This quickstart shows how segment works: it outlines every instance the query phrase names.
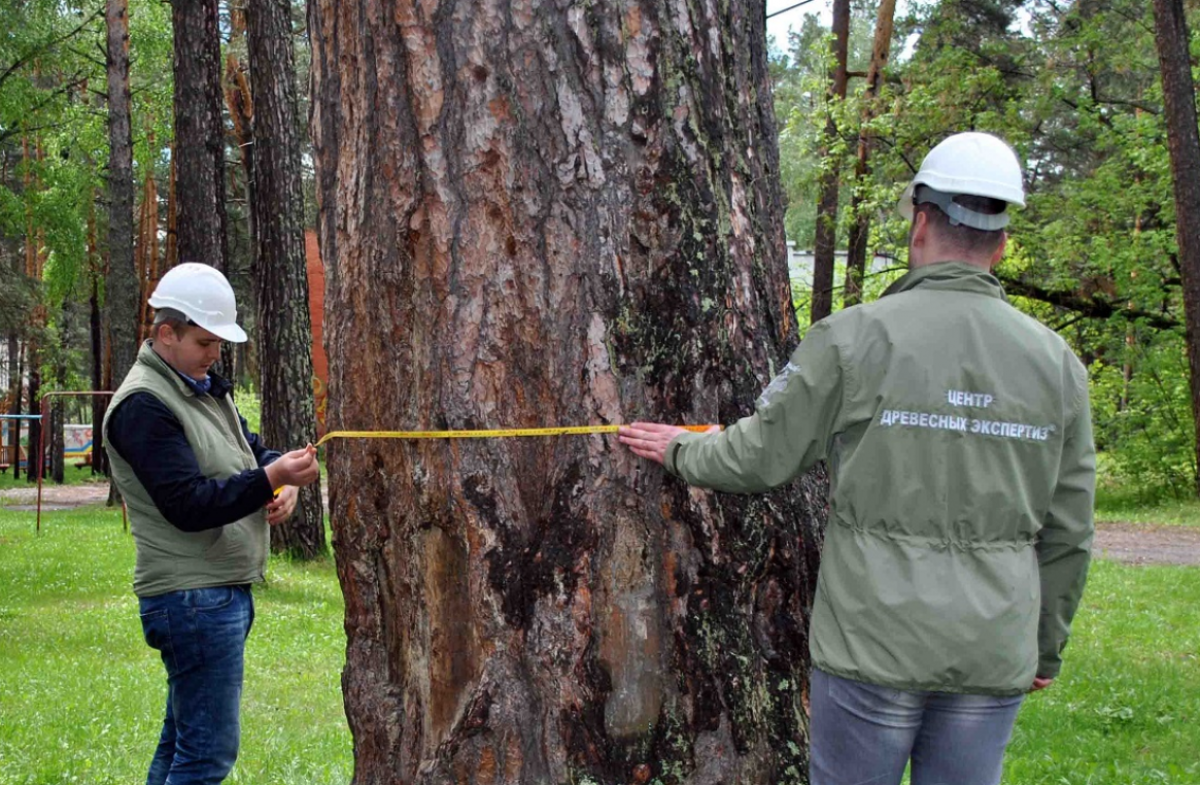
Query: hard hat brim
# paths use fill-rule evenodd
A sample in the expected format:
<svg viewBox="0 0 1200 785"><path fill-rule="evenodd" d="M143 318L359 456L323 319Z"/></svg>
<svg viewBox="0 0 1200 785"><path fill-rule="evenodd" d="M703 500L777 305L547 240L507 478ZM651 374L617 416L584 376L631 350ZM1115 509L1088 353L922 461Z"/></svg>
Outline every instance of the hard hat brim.
<svg viewBox="0 0 1200 785"><path fill-rule="evenodd" d="M217 327L207 326L203 326L204 329L215 335L223 340L233 343L244 343L248 340L248 336L242 328L235 324L230 324Z"/></svg>
<svg viewBox="0 0 1200 785"><path fill-rule="evenodd" d="M896 208L898 213L907 220L911 221L914 215L913 204L913 197L915 189L915 181L909 183L901 195Z"/></svg>

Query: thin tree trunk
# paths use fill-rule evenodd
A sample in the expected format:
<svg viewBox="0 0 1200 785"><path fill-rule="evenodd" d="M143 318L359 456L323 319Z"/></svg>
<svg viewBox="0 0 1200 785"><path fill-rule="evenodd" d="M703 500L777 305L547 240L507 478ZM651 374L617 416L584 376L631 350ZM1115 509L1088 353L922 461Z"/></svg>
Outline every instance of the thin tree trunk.
<svg viewBox="0 0 1200 785"><path fill-rule="evenodd" d="M178 261L207 263L230 276L225 206L224 127L222 112L220 37L218 22L219 0L173 0L174 54L174 93L177 220L176 228ZM235 374L232 349L226 342L222 347L221 372L232 380Z"/></svg>
<svg viewBox="0 0 1200 785"><path fill-rule="evenodd" d="M62 484L65 479L66 460L65 453L65 432L67 399L61 397L51 398L50 450L51 477L55 483ZM68 389L66 385L67 370L66 359L71 348L71 332L73 328L74 293L69 293L62 305L58 334L59 345L53 368L54 376L52 383L54 389L60 390Z"/></svg>
<svg viewBox="0 0 1200 785"><path fill-rule="evenodd" d="M119 385L133 365L137 350L139 303L139 288L134 260L134 185L132 163L132 137L130 115L129 65L129 26L127 0L108 0L106 10L107 32L108 118L110 153L108 171L109 205L109 261L105 292L105 304L112 350L112 381Z"/></svg>
<svg viewBox="0 0 1200 785"><path fill-rule="evenodd" d="M27 457L26 479L30 482L35 482L44 470L44 460L41 441L42 429L47 425L41 420L30 420ZM42 414L40 407L41 384L40 359L36 344L31 342L28 353L28 409L31 414Z"/></svg>
<svg viewBox="0 0 1200 785"><path fill-rule="evenodd" d="M25 371L25 365L24 360L26 348L26 344L18 343L16 374L16 384L13 408L10 412L18 417L24 413L22 401L25 385L24 379ZM12 453L13 479L17 481L20 477L20 444L22 425L22 419L14 419L13 424L13 448Z"/></svg>
<svg viewBox="0 0 1200 785"><path fill-rule="evenodd" d="M832 311L840 173L839 168L830 157L838 131L834 110L835 105L845 99L847 87L847 61L850 9L850 0L833 0L832 39L831 49L835 62L834 72L831 76L827 100L828 116L820 156L825 167L819 179L818 209L815 229L813 283L811 303L811 322L815 323L829 315Z"/></svg>
<svg viewBox="0 0 1200 785"><path fill-rule="evenodd" d="M325 334L330 360L329 428L483 428L634 421L731 422L746 413L798 340L787 275L775 127L761 3L733 0L721 7L653 0L627 5L601 0L563 12L547 4L453 10L400 0L316 0L309 5L313 53L313 126L320 205L320 240L328 271ZM335 545L349 637L343 689L355 750L355 783L732 783L803 782L807 761L807 615L815 579L824 489L811 477L765 497L696 492L621 448L612 436L425 442L333 442L328 457Z"/></svg>
<svg viewBox="0 0 1200 785"><path fill-rule="evenodd" d="M293 45L289 0L251 0L247 8L249 54L254 105L252 159L251 208L254 230L254 273L257 291L263 434L266 444L291 450L315 439L316 425L313 396L312 335L308 307L308 290L303 221L303 201ZM309 559L326 552L322 503L319 483L303 488L293 519L272 528L272 548Z"/></svg>
<svg viewBox="0 0 1200 785"><path fill-rule="evenodd" d="M89 320L92 362L92 391L104 391L103 366L103 331L99 298L99 274L93 269L91 273L91 291L89 299ZM91 401L93 442L91 466L91 474L108 474L102 424L107 407L107 399L102 396L93 396Z"/></svg>
<svg viewBox="0 0 1200 785"><path fill-rule="evenodd" d="M22 350L22 344L16 336L10 336L8 340L8 369L10 384L9 393L9 407L8 414L17 415L22 414L21 399L23 390L22 375L23 370L20 361L20 357ZM9 421L9 435L12 440L9 461L12 467L14 479L19 479L19 448L21 428L21 419L14 419ZM19 256L14 256L14 267L16 267Z"/></svg>
<svg viewBox="0 0 1200 785"><path fill-rule="evenodd" d="M870 171L869 159L872 136L870 124L876 115L879 86L889 59L895 7L895 0L881 0L878 11L870 65L863 97L862 124L859 134L853 192L850 213L853 219L848 240L846 280L843 295L844 306L848 307L862 302L870 224L870 216L863 206Z"/></svg>
<svg viewBox="0 0 1200 785"><path fill-rule="evenodd" d="M1156 38L1162 77L1164 104L1176 204L1176 231L1183 294L1193 416L1194 420L1196 466L1200 466L1200 183L1195 175L1200 169L1200 134L1197 129L1195 90L1189 55L1189 38L1182 0L1154 0ZM1200 496L1200 473L1196 473L1196 491Z"/></svg>

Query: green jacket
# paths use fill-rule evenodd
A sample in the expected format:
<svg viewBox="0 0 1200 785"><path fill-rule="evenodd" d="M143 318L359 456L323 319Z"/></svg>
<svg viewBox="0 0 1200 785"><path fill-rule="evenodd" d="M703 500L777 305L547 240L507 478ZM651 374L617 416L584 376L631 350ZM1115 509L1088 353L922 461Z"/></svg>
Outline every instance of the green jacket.
<svg viewBox="0 0 1200 785"><path fill-rule="evenodd" d="M667 447L666 468L691 484L736 493L760 492L787 482L820 460L828 460L831 478L831 508L811 623L811 653L814 666L837 676L902 689L1013 695L1029 689L1035 676L1055 677L1087 574L1092 539L1095 462L1085 368L1057 334L1009 305L996 278L969 264L941 263L909 272L874 303L847 309L813 326L786 366L758 400L755 413L717 435L682 434Z"/></svg>
<svg viewBox="0 0 1200 785"><path fill-rule="evenodd" d="M200 532L184 532L167 521L129 465L114 448L107 450L113 478L127 505L137 551L133 590L141 598L178 590L263 581L269 544L269 531L265 512L261 510L230 524ZM243 434L239 417L230 395L219 399L206 395L197 396L146 342L140 349L137 360L110 402L107 412L111 414L124 399L135 392L148 392L168 407L182 425L202 471L207 477L223 479L258 466L254 454ZM109 419L107 413L104 421L105 445L111 445L107 431Z"/></svg>

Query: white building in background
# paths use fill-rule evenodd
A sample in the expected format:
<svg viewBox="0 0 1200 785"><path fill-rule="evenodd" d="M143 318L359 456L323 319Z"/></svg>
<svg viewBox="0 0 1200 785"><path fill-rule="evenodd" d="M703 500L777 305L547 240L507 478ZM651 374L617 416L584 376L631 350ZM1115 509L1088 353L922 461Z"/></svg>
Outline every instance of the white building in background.
<svg viewBox="0 0 1200 785"><path fill-rule="evenodd" d="M815 251L797 249L795 241L787 240L789 277L794 287L802 289L811 289L813 274ZM888 256L876 255L870 265L869 273L879 273L901 265L900 261ZM848 253L838 249L835 253L835 285L840 286L843 279Z"/></svg>

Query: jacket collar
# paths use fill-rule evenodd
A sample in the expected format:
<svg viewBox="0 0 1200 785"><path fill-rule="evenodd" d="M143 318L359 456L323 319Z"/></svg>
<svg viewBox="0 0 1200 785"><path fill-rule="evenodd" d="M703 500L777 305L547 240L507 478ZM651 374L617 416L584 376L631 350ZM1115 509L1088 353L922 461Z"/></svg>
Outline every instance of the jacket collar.
<svg viewBox="0 0 1200 785"><path fill-rule="evenodd" d="M946 290L979 294L1007 301L1002 285L996 277L976 266L957 261L950 261L932 264L911 271L888 287L883 296L894 294L915 289Z"/></svg>
<svg viewBox="0 0 1200 785"><path fill-rule="evenodd" d="M232 388L232 384L224 378L214 373L209 374L211 385L208 392L204 393L196 383L186 378L158 355L152 348L152 340L146 340L139 349L138 362L144 364L169 380L182 395L189 397L198 397L204 394L209 394L215 398L221 398L228 394Z"/></svg>

